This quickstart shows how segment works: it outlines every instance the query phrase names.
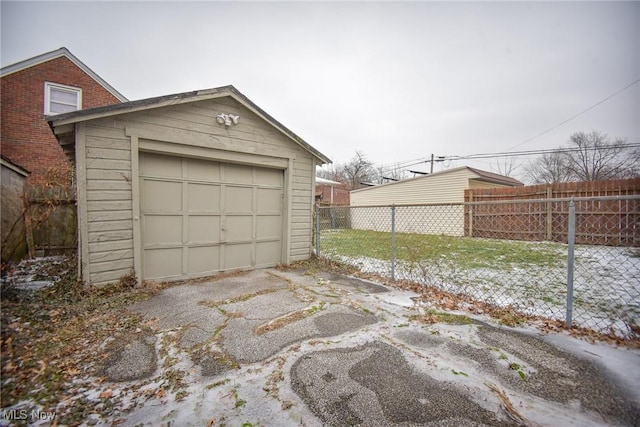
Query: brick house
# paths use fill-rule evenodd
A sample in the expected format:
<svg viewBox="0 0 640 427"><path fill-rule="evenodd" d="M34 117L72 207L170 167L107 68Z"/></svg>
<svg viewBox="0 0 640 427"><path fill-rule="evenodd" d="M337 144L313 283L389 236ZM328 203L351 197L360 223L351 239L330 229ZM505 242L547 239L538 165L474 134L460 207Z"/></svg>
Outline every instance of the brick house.
<svg viewBox="0 0 640 427"><path fill-rule="evenodd" d="M68 168L69 163L45 119L45 115L48 115L124 102L128 100L66 49L65 47L1 68L1 118L0 143L2 155L15 164L29 171L27 185L37 185L43 183L50 169L62 166Z"/></svg>
<svg viewBox="0 0 640 427"><path fill-rule="evenodd" d="M58 143L44 116L53 115L88 108L117 104L128 100L64 47L3 67L0 71L0 120L0 150L3 160L3 174L18 170L28 172L22 192L10 191L7 186L2 186L2 204L24 209L24 215L19 212L16 220L2 217L2 265L11 260L19 260L25 252L16 248L28 246L29 256L43 253L70 252L75 246L75 197L71 189L70 162ZM46 203L55 200L54 207L45 212ZM15 244L9 245L8 237L10 233ZM15 230L25 230L15 239ZM8 259L7 253L14 254Z"/></svg>
<svg viewBox="0 0 640 427"><path fill-rule="evenodd" d="M316 176L315 197L316 204L324 206L348 206L350 202L349 193L344 184L339 182L321 178Z"/></svg>

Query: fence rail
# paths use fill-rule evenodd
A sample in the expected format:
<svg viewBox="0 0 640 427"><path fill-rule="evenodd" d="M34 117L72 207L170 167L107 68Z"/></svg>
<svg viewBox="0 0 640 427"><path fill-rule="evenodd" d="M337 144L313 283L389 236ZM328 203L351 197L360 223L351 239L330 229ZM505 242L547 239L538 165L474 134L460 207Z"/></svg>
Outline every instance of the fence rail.
<svg viewBox="0 0 640 427"><path fill-rule="evenodd" d="M316 250L319 255L397 280L409 280L526 314L566 321L568 325L574 325L627 338L640 336L640 196L620 196L467 202L455 204L316 208ZM509 228L503 229L505 217L509 218ZM617 218L613 222L601 218Z"/></svg>
<svg viewBox="0 0 640 427"><path fill-rule="evenodd" d="M539 200L522 200L469 202L465 203L465 235L476 237L489 237L519 240L568 242L567 226L569 214L567 204L571 200L575 201L579 228L576 231L575 237L578 244L625 246L639 246L638 227L640 222L639 195L631 196L614 196L567 198L558 198Z"/></svg>

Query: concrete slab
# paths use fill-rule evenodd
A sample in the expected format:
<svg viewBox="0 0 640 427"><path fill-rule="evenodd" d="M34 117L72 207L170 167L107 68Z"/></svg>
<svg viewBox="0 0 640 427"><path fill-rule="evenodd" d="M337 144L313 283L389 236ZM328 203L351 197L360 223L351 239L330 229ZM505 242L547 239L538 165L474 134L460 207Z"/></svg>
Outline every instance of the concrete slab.
<svg viewBox="0 0 640 427"><path fill-rule="evenodd" d="M110 346L109 381L136 381L135 372L156 372L156 386L181 395L170 402L137 400L135 410L127 411L125 425L204 425L215 419L218 424L235 425L242 424L292 426L351 425L382 426L405 425L469 426L490 425L640 425L640 400L627 390L636 390L632 383L620 388L624 378L613 379L595 362L561 350L534 336L474 320L464 324L421 324L411 317L421 311L412 301L416 294L375 283L323 272L311 275L302 272L267 269L244 273L207 282L178 285L168 288L152 299L129 307L147 319L155 319L155 345L134 336L123 346ZM157 365L181 379L168 388L167 377L154 370ZM632 360L629 370L640 369L640 352L633 350L625 360ZM157 363L151 353L161 358Z"/></svg>
<svg viewBox="0 0 640 427"><path fill-rule="evenodd" d="M122 340L118 340L110 344L110 349L111 357L105 362L104 374L109 381L128 381L137 380L149 377L156 369L156 361L155 344L156 338L152 335L137 336Z"/></svg>
<svg viewBox="0 0 640 427"><path fill-rule="evenodd" d="M302 357L291 368L292 387L319 418L327 425L335 426L354 425L380 426L397 425L458 425L466 423L472 425L516 425L512 421L473 402L463 390L445 382L436 381L429 376L415 371L404 357L401 351L390 345L378 341L358 347L317 352Z"/></svg>

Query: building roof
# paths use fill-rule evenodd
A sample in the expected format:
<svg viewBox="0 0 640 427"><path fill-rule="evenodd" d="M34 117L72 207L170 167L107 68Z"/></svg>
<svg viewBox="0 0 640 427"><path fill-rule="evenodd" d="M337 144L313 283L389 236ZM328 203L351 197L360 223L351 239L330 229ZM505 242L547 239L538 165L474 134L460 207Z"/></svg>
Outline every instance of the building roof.
<svg viewBox="0 0 640 427"><path fill-rule="evenodd" d="M30 173L28 170L18 165L5 156L0 154L0 164L8 168L25 177L29 175Z"/></svg>
<svg viewBox="0 0 640 427"><path fill-rule="evenodd" d="M344 185L341 183L336 181L325 179L320 177L316 177L316 184L321 185L339 186Z"/></svg>
<svg viewBox="0 0 640 427"><path fill-rule="evenodd" d="M76 57L65 47L58 48L60 49L49 52L3 67L0 72L0 76L3 77L36 65L61 57L66 57L77 66L119 100L122 102L128 102L127 98L110 85L96 73L92 70Z"/></svg>
<svg viewBox="0 0 640 427"><path fill-rule="evenodd" d="M427 180L434 176L439 176L466 169L476 175L473 179L479 181L505 185L506 186L521 186L525 184L514 178L486 171L466 166L449 169L429 174L398 181L377 185L374 187L367 187L351 191L353 192L358 192L371 190L375 188L390 186L405 183L409 181L422 180Z"/></svg>
<svg viewBox="0 0 640 427"><path fill-rule="evenodd" d="M507 185L516 186L522 186L525 184L520 181L516 179L511 177L490 172L470 167L465 167L480 176L477 180L481 181Z"/></svg>
<svg viewBox="0 0 640 427"><path fill-rule="evenodd" d="M189 103L224 97L230 97L234 99L269 123L290 139L316 157L324 163L331 163L330 159L313 147L272 117L232 86L228 85L221 87L162 96L81 110L45 117L53 129L66 125L133 112L158 108L174 105Z"/></svg>

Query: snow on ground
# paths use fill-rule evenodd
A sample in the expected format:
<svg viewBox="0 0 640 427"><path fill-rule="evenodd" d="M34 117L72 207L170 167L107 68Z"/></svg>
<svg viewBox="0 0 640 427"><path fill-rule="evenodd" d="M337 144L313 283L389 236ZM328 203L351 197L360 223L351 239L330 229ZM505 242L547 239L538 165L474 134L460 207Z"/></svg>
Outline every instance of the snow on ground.
<svg viewBox="0 0 640 427"><path fill-rule="evenodd" d="M544 341L567 352L571 353L581 358L589 360L601 366L608 371L636 402L640 403L640 368L640 351L623 347L616 347L603 343L592 343L572 337L566 334L549 334L542 337Z"/></svg>
<svg viewBox="0 0 640 427"><path fill-rule="evenodd" d="M48 257L41 257L30 259L25 259L15 266L2 277L2 283L10 283L19 289L26 290L37 290L46 287L51 286L64 272L57 275L51 275L50 271L56 271L58 266L64 265L67 261L67 257L63 256L50 256Z"/></svg>
<svg viewBox="0 0 640 427"><path fill-rule="evenodd" d="M179 332L174 329L156 331L155 343L159 365L149 379L128 382L110 383L94 377L78 379L79 390L73 402L61 402L60 405L97 408L111 403L116 409L112 416L87 415L82 425L120 425L127 426L150 425L295 425L318 426L322 424L296 394L289 382L292 365L301 358L318 351L354 348L375 341L383 341L406 350L403 354L413 366L435 379L454 384L469 391L470 398L486 409L495 411L499 402L487 389L487 382L494 379L482 371L483 366L456 353L442 348L423 351L418 347L411 348L397 340L404 330L436 336L471 347L483 347L476 326L441 323L430 325L410 325L406 318L420 309L413 302L414 293L392 288L386 293L364 293L333 286L330 282L317 280L317 286L307 286L312 295L324 295L335 303L339 295L377 314L383 321L341 335L292 343L262 362L242 364L241 368L212 377L204 377L187 353L180 350L174 337ZM599 364L612 374L635 400L640 404L640 351L586 342L562 333L543 335L532 327L517 330L541 338L545 341L566 351ZM607 425L591 413L580 408L578 402L575 407L505 388L504 392L524 417L540 425ZM362 268L372 272L390 273L390 264L377 260L357 259ZM2 411L39 408L35 402L25 401ZM178 392L172 390L171 373L184 372ZM504 349L506 357L504 363L514 362L524 366L524 362ZM536 368L526 362L525 375L533 375ZM51 425L51 420L40 420L32 425ZM472 316L486 323L492 323L486 316Z"/></svg>
<svg viewBox="0 0 640 427"><path fill-rule="evenodd" d="M532 265L522 265L504 269L486 268L458 269L453 259L435 263L413 263L398 261L395 266L395 278L433 286L455 294L463 294L478 300L502 307L512 307L524 313L560 320L566 319L567 272L566 261L555 267ZM632 334L631 325L640 325L640 259L634 249L603 246L576 246L575 253L573 304L573 323L578 326L592 329L599 332L613 332L622 337L627 337ZM391 261L365 257L348 257L329 250L321 254L337 261L358 267L361 271L391 277Z"/></svg>

